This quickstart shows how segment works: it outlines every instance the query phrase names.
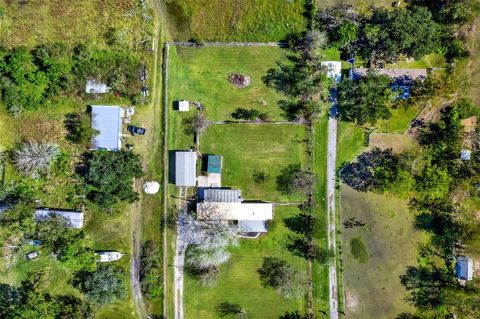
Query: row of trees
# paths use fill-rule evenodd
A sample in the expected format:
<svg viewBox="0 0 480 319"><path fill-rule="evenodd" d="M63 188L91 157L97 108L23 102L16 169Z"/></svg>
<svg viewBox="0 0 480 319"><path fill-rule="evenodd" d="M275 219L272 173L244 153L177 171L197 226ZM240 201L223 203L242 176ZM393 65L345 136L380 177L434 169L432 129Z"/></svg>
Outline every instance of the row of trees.
<svg viewBox="0 0 480 319"><path fill-rule="evenodd" d="M370 14L360 14L351 6L342 4L319 11L315 24L321 30L327 33L332 44L349 53L357 52L362 57L372 62L381 61L394 62L404 56L418 58L430 53L440 52L450 59L463 56L465 52L464 46L459 38L459 31L463 25L471 23L479 9L478 2L470 0L445 1L441 0L431 1L418 0L412 1L404 8L396 8L388 10L384 8L374 8Z"/></svg>
<svg viewBox="0 0 480 319"><path fill-rule="evenodd" d="M98 49L85 46L79 46L73 49L69 48L62 44L56 43L40 46L30 51L24 48L18 48L10 50L0 49L0 67L2 99L11 114L16 115L25 110L33 110L55 104L60 97L75 93L84 89L86 79L92 77L104 82L115 92L128 97L132 97L140 92L141 84L138 78L140 62L138 58L130 52L110 49Z"/></svg>

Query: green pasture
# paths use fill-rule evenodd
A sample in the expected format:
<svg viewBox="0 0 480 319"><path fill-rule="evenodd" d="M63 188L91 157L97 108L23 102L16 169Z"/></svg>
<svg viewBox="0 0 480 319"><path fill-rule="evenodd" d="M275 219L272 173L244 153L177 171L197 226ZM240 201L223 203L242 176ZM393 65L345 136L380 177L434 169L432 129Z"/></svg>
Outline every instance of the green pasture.
<svg viewBox="0 0 480 319"><path fill-rule="evenodd" d="M305 306L305 297L285 299L271 288L262 286L257 271L261 267L264 257L276 257L286 260L302 272L307 273L307 264L304 259L292 255L287 249L288 235L292 234L285 226L283 220L297 213L298 208L283 206L275 209L275 216L268 233L260 238L256 239L242 239L239 246L231 249L232 254L228 262L220 266L219 276L214 287L202 287L198 281L187 276L185 282L184 298L185 302L185 317L191 319L200 318L204 319L217 318L216 308L219 303L226 301L238 303L248 311L249 318L276 319L287 311L304 310Z"/></svg>

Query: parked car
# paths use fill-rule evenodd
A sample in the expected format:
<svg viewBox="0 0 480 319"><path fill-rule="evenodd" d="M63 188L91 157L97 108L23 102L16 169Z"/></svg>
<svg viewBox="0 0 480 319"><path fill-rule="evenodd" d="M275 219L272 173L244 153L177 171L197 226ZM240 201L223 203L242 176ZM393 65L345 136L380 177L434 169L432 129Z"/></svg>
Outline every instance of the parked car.
<svg viewBox="0 0 480 319"><path fill-rule="evenodd" d="M131 125L130 124L127 128L128 131L133 135L137 134L140 135L145 135L147 129L139 127Z"/></svg>

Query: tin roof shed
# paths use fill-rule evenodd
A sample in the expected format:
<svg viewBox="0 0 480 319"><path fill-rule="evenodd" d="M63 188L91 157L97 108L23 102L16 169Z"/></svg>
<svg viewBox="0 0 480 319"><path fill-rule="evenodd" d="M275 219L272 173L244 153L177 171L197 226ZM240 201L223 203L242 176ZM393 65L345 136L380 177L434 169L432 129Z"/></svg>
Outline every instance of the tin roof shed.
<svg viewBox="0 0 480 319"><path fill-rule="evenodd" d="M92 138L92 144L91 148L94 150L105 149L111 151L116 151L121 149L122 124L123 112L119 106L114 106L96 105L92 107L91 115L92 117L92 128L99 133Z"/></svg>

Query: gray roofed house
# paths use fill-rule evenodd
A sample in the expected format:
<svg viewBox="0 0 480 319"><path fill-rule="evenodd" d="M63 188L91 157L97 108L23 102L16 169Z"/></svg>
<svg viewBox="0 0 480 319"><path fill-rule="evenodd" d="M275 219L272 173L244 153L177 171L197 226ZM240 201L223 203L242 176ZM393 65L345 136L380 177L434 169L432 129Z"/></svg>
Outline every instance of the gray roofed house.
<svg viewBox="0 0 480 319"><path fill-rule="evenodd" d="M69 223L70 227L79 229L83 227L84 217L84 213L80 211L75 211L55 209L45 208L35 209L35 218L37 222L47 219L52 215L59 215L65 218Z"/></svg>
<svg viewBox="0 0 480 319"><path fill-rule="evenodd" d="M456 275L457 279L461 280L465 280L469 281L473 279L473 260L470 258L465 256L461 256L457 258L456 273Z"/></svg>
<svg viewBox="0 0 480 319"><path fill-rule="evenodd" d="M103 149L111 151L116 151L121 149L122 126L123 110L118 106L112 106L96 105L92 107L91 115L92 117L92 128L99 133L92 138L92 144L91 149L96 150Z"/></svg>
<svg viewBox="0 0 480 319"><path fill-rule="evenodd" d="M198 200L206 202L242 202L243 200L241 193L241 190L237 189L225 188L198 188Z"/></svg>
<svg viewBox="0 0 480 319"><path fill-rule="evenodd" d="M98 81L94 79L89 79L91 80L87 80L86 85L86 93L93 94L103 94L109 92L111 88L104 83L100 81Z"/></svg>
<svg viewBox="0 0 480 319"><path fill-rule="evenodd" d="M195 152L187 151L175 151L175 186L196 186L196 167L197 155Z"/></svg>

